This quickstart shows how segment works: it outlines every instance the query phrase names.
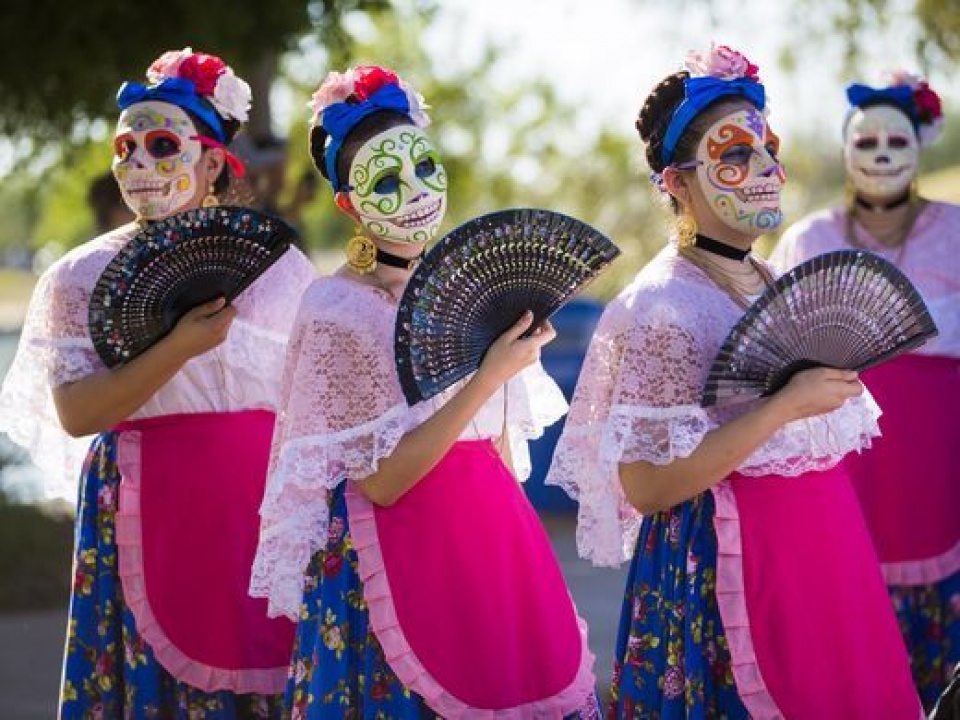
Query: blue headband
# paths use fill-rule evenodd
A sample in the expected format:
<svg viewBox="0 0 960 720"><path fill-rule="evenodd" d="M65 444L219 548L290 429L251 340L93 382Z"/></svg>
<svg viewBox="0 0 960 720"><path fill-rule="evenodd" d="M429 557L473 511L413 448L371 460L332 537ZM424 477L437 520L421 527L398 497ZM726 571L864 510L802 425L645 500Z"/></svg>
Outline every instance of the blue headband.
<svg viewBox="0 0 960 720"><path fill-rule="evenodd" d="M330 136L330 141L324 151L324 160L330 182L335 191L347 190L347 184L342 184L336 173L336 162L339 151L346 137L355 126L366 117L376 112L388 110L396 111L408 116L410 112L409 101L405 92L396 83L383 86L364 101L359 103L338 102L323 109L321 122L323 130Z"/></svg>
<svg viewBox="0 0 960 720"><path fill-rule="evenodd" d="M916 114L916 108L913 90L909 86L899 85L877 89L865 85L853 83L847 87L846 92L849 103L852 107L862 108L866 105L887 104L892 104L905 113L915 128L919 127L919 119Z"/></svg>
<svg viewBox="0 0 960 720"><path fill-rule="evenodd" d="M743 97L762 111L765 106L765 92L761 83L749 78L741 78L730 80L724 80L709 76L685 78L684 83L685 98L673 113L663 140L661 158L665 165L670 165L674 158L676 147L684 132L696 116L717 99L724 97Z"/></svg>
<svg viewBox="0 0 960 720"><path fill-rule="evenodd" d="M226 143L226 137L220 117L214 109L196 93L194 81L182 78L167 78L157 84L148 85L132 82L125 82L118 91L117 104L121 111L136 103L148 101L158 101L170 103L191 112L208 125L220 143Z"/></svg>

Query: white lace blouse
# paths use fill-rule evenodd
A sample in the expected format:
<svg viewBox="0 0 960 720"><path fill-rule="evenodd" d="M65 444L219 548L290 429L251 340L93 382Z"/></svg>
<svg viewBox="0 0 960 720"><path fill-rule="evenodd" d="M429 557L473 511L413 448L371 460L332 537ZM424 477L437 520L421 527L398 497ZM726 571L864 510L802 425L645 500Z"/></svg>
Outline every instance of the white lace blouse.
<svg viewBox="0 0 960 720"><path fill-rule="evenodd" d="M254 564L251 594L268 598L271 615L284 614L295 619L301 599L304 572L312 555L325 546L328 526L328 500L330 491L347 479L360 480L376 472L380 460L391 455L403 436L431 417L459 389L460 383L441 395L410 407L405 400L397 375L393 346L396 304L385 292L344 277L333 276L316 281L304 296L295 325L283 378L281 408L273 443L267 487L261 511L261 539ZM490 398L463 433L461 439L498 439L506 427L516 473L522 481L531 471L527 441L541 435L544 428L562 417L568 407L560 390L538 362L508 382L506 401L502 389Z"/></svg>
<svg viewBox="0 0 960 720"><path fill-rule="evenodd" d="M560 486L579 501L578 545L581 555L600 565L617 565L631 554L641 517L625 500L619 479L618 464L642 460L662 466L693 453L708 432L756 406L753 402L706 408L700 406L701 391L720 346L744 312L698 268L679 256L674 245L667 245L606 309L600 320L583 365L564 430L553 458L547 481ZM846 453L869 446L871 437L878 434L879 409L867 392L832 413L786 424L737 469L744 476L791 475L833 467Z"/></svg>
<svg viewBox="0 0 960 720"><path fill-rule="evenodd" d="M88 329L89 302L94 285L111 259L139 230L132 223L101 236L71 251L41 276L32 298L16 355L0 391L0 431L6 431L13 441L25 447L44 474L47 494L75 500L77 475L90 440L70 438L61 428L50 390L107 369L96 352ZM299 250L292 248L234 302L238 314L223 345L188 361L181 370L130 417L134 419L178 413L218 412L245 409L275 409L288 336L300 297L316 274L313 265Z"/></svg>

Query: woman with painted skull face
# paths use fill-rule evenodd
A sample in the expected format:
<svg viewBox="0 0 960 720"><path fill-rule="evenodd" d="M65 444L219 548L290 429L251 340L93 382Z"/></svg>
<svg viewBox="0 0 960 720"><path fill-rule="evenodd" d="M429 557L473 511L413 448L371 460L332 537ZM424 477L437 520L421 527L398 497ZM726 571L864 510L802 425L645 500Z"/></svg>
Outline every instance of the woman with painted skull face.
<svg viewBox="0 0 960 720"><path fill-rule="evenodd" d="M897 265L917 287L938 327L938 337L915 352L865 372L864 381L884 411L879 423L883 432L872 451L846 461L873 539L912 661L914 678L925 705L930 708L949 679L952 667L960 661L960 447L960 237L960 206L924 200L916 194L919 149L935 141L942 123L940 99L925 81L905 73L896 73L888 86L876 89L855 83L846 90L851 106L844 125L844 148L849 200L843 207L816 213L788 229L771 257L784 271L813 256L841 248L869 249Z"/></svg>
<svg viewBox="0 0 960 720"><path fill-rule="evenodd" d="M34 294L18 352L0 395L2 425L66 491L65 473L80 469L84 442L68 439L97 433L83 463L77 519L75 570L61 699L60 718L115 717L231 718L278 717L295 626L286 620L269 620L264 603L245 593L256 542L258 518L283 358L294 307L315 273L308 259L291 249L230 306L218 299L190 310L169 335L125 365L107 369L96 352L87 325L92 290L109 261L147 224L212 202L244 168L225 147L248 114L250 90L219 58L186 50L166 53L148 68L148 84L126 83L121 89L113 168L124 198L139 220L93 239L67 255L42 276Z"/></svg>
<svg viewBox="0 0 960 720"><path fill-rule="evenodd" d="M566 412L564 396L538 363L540 348L555 336L547 322L523 339L532 319L526 315L493 344L476 374L435 398L410 407L404 398L395 367L393 343L398 300L427 243L436 238L446 206L447 174L424 128L428 123L421 97L390 70L372 65L328 75L314 97L310 147L314 163L332 185L337 206L358 224L344 268L312 284L301 303L283 378L284 413L275 435L252 587L253 594L269 598L271 613L299 619L287 701L294 717L341 718L345 705L362 717L419 718L511 717L526 718L594 717L598 711L585 625L579 620L546 534L506 463L511 461L521 479L530 471L527 442Z"/></svg>
<svg viewBox="0 0 960 720"><path fill-rule="evenodd" d="M676 231L668 244L604 312L587 355L548 479L580 499L579 550L597 565L617 565L633 553L615 656L612 717L918 719L921 710L870 540L840 460L851 451L866 447L876 432L876 411L853 372L817 368L798 373L780 392L760 402L705 408L699 403L705 380L723 340L751 302L771 281L772 270L750 251L756 238L781 222L780 193L785 177L778 155L778 142L765 117L766 97L754 64L727 46L713 46L708 53L691 55L686 70L665 77L646 98L637 123L655 185L676 216Z"/></svg>

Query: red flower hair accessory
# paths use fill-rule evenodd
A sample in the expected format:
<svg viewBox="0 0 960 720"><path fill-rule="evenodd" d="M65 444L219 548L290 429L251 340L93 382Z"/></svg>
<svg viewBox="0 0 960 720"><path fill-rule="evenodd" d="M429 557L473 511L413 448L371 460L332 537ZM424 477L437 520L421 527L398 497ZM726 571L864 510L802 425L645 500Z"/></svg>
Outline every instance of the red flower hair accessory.
<svg viewBox="0 0 960 720"><path fill-rule="evenodd" d="M904 86L909 87L913 93L914 108L920 145L924 147L931 145L941 134L944 122L941 98L929 85L925 79L918 75L902 70L896 70L889 74L889 83L890 87Z"/></svg>
<svg viewBox="0 0 960 720"><path fill-rule="evenodd" d="M407 97L410 117L417 126L425 127L431 123L426 111L429 107L418 92L391 70L380 66L357 66L348 70L344 73L330 72L313 95L309 104L313 124L319 124L324 110L337 103L360 104L367 101L370 97L385 86L394 85L400 88Z"/></svg>
<svg viewBox="0 0 960 720"><path fill-rule="evenodd" d="M197 94L206 98L222 117L244 122L248 119L252 93L248 84L234 74L233 70L218 57L203 53L194 53L190 47L177 51L168 51L152 63L147 71L147 79L153 84L158 84L168 78L177 78L189 80L193 83Z"/></svg>

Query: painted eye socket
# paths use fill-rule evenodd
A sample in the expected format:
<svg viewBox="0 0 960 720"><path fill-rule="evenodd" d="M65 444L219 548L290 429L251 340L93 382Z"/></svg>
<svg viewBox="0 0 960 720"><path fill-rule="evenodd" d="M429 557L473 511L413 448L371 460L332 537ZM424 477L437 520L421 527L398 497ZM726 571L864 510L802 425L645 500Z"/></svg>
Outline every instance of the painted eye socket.
<svg viewBox="0 0 960 720"><path fill-rule="evenodd" d="M877 149L878 145L878 139L875 137L862 137L864 138L859 138L855 141L854 146L857 150L867 151Z"/></svg>
<svg viewBox="0 0 960 720"><path fill-rule="evenodd" d="M398 174L394 173L390 173L379 178L373 186L373 191L381 195L392 194L396 193L400 187L400 179Z"/></svg>
<svg viewBox="0 0 960 720"><path fill-rule="evenodd" d="M131 134L126 134L114 138L114 152L115 156L119 161L124 162L128 160L136 148L136 143Z"/></svg>
<svg viewBox="0 0 960 720"><path fill-rule="evenodd" d="M158 159L166 158L179 154L181 147L181 141L178 135L162 130L148 132L145 138L145 146L147 151L153 158Z"/></svg>
<svg viewBox="0 0 960 720"><path fill-rule="evenodd" d="M891 136L888 141L888 144L891 149L906 149L909 145L909 141L906 137L902 136Z"/></svg>
<svg viewBox="0 0 960 720"><path fill-rule="evenodd" d="M745 165L749 163L753 150L749 145L741 144L730 147L721 154L720 161L726 164L733 165Z"/></svg>
<svg viewBox="0 0 960 720"><path fill-rule="evenodd" d="M427 157L416 164L415 169L415 173L418 178L426 178L432 176L436 171L437 165L435 160L431 157Z"/></svg>

